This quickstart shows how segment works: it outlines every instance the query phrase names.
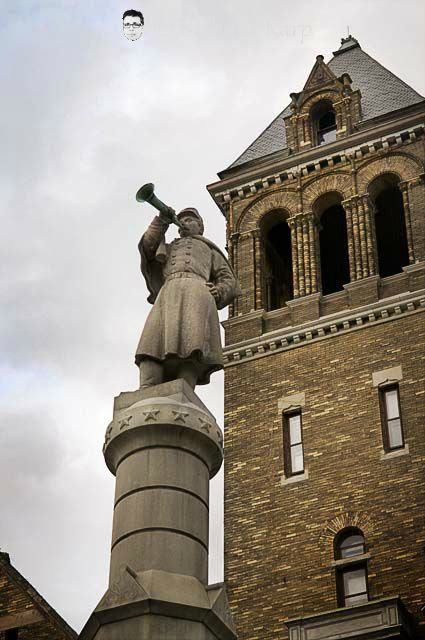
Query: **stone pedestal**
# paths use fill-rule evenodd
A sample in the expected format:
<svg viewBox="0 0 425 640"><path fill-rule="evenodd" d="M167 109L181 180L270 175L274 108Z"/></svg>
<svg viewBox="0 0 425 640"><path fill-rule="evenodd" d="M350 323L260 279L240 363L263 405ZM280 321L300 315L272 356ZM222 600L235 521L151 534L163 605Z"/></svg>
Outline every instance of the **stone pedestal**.
<svg viewBox="0 0 425 640"><path fill-rule="evenodd" d="M121 394L115 401L113 420L107 429L104 450L106 465L116 477L116 488L111 553L109 588L81 632L80 640L232 640L236 638L223 584L208 586L208 533L209 481L218 471L222 462L222 433L212 415L188 385L181 379L147 389Z"/></svg>

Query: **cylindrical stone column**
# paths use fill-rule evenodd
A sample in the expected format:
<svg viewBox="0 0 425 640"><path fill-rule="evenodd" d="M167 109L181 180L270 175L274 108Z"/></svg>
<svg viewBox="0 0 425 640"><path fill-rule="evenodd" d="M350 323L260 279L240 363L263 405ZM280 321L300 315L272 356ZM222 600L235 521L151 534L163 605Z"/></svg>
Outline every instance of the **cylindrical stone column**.
<svg viewBox="0 0 425 640"><path fill-rule="evenodd" d="M309 230L308 217L303 214L301 221L302 230L303 246L303 250L305 282L305 294L308 295L312 293L311 286L311 260L310 251Z"/></svg>
<svg viewBox="0 0 425 640"><path fill-rule="evenodd" d="M315 217L312 211L307 213L308 227L308 239L310 250L310 259L311 281L311 293L318 293L318 257L317 234L317 230L315 221Z"/></svg>
<svg viewBox="0 0 425 640"><path fill-rule="evenodd" d="M254 309L262 309L263 307L262 293L261 270L261 232L259 228L252 230L253 248L253 257L254 293Z"/></svg>
<svg viewBox="0 0 425 640"><path fill-rule="evenodd" d="M110 566L110 586L117 580L120 566L129 563L135 572L153 569L194 576L203 583L207 584L208 556L208 524L209 481L221 465L221 453L222 435L214 419L200 408L168 397L157 397L142 400L134 406L120 412L113 421L104 453L107 466L116 477L116 488Z"/></svg>
<svg viewBox="0 0 425 640"><path fill-rule="evenodd" d="M361 270L362 278L365 278L369 276L368 259L367 245L366 238L366 227L365 222L364 209L361 200L356 198L355 201L355 206L357 210L358 217L359 235L360 248L361 258Z"/></svg>
<svg viewBox="0 0 425 640"><path fill-rule="evenodd" d="M376 275L376 260L375 256L376 252L376 240L373 221L373 207L368 194L366 194L361 197L361 205L363 209L365 222L368 265L368 276Z"/></svg>
<svg viewBox="0 0 425 640"><path fill-rule="evenodd" d="M303 238L301 216L297 215L295 218L296 236L297 252L298 272L299 294L300 297L305 295L305 284L304 261L304 255Z"/></svg>
<svg viewBox="0 0 425 640"><path fill-rule="evenodd" d="M240 233L236 232L231 234L230 238L232 251L231 257L231 261L232 267L237 277L238 275L238 255L239 241ZM233 301L231 305L232 315L237 315L239 308L238 296Z"/></svg>
<svg viewBox="0 0 425 640"><path fill-rule="evenodd" d="M355 200L356 199L352 199L350 205L351 203L352 222L353 236L354 242L355 268L356 280L362 279L362 259L360 243L360 238L359 225L357 204Z"/></svg>
<svg viewBox="0 0 425 640"><path fill-rule="evenodd" d="M349 264L350 276L350 281L356 280L356 266L355 247L353 230L352 213L352 208L350 200L346 200L342 202L342 203L346 216L347 239L348 249Z"/></svg>
<svg viewBox="0 0 425 640"><path fill-rule="evenodd" d="M403 201L404 215L405 221L407 242L408 248L409 264L413 264L415 261L415 256L413 238L411 219L410 205L409 194L409 182L400 182L400 188L402 193Z"/></svg>
<svg viewBox="0 0 425 640"><path fill-rule="evenodd" d="M234 244L232 234L228 234L227 245L227 249L230 263L234 271L235 271L234 259ZM235 309L234 302L233 302L229 304L229 317L233 317L235 314Z"/></svg>
<svg viewBox="0 0 425 640"><path fill-rule="evenodd" d="M298 249L297 240L296 223L294 217L289 217L287 221L290 229L291 237L291 245L292 263L293 285L293 295L294 299L299 297L300 294L299 289L299 283L298 260Z"/></svg>
<svg viewBox="0 0 425 640"><path fill-rule="evenodd" d="M214 418L185 381L178 379L151 388L123 394L116 399L113 420L107 429L103 451L108 468L116 477L109 588L82 631L80 640L173 640L180 638L187 640L236 640L223 585L208 587L209 480L218 472L222 462L222 433Z"/></svg>

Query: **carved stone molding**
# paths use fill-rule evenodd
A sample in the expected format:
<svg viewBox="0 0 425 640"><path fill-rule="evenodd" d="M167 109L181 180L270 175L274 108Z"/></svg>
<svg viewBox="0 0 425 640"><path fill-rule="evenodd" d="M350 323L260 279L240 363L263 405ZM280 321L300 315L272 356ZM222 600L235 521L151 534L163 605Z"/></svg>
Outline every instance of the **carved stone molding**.
<svg viewBox="0 0 425 640"><path fill-rule="evenodd" d="M404 315L425 311L425 292L413 294L400 296L398 300L383 300L359 309L339 313L336 317L317 319L312 322L306 322L300 326L287 328L264 337L255 338L236 345L229 345L224 350L224 367L234 366L242 362L268 356L281 351L300 347L312 341L326 339L347 331L354 331L367 327L372 324L396 320Z"/></svg>

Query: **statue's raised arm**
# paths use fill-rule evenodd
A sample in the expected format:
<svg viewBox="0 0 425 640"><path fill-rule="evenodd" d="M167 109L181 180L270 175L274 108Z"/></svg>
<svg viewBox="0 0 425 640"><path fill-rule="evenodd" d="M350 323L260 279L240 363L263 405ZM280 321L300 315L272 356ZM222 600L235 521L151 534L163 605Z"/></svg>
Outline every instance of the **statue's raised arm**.
<svg viewBox="0 0 425 640"><path fill-rule="evenodd" d="M141 336L135 358L140 370L140 386L144 388L182 377L192 386L209 383L211 373L224 367L220 335L220 327L217 309L225 308L240 292L240 287L233 271L225 255L214 243L203 236L204 228L203 220L195 208L184 208L177 216L172 208L166 206L153 195L153 184L151 188L151 202L160 212L152 221L139 242L139 250L141 257L141 267L149 292L148 300L153 304ZM180 237L167 244L165 240L165 234L171 221L178 224ZM150 200L138 197L139 201Z"/></svg>

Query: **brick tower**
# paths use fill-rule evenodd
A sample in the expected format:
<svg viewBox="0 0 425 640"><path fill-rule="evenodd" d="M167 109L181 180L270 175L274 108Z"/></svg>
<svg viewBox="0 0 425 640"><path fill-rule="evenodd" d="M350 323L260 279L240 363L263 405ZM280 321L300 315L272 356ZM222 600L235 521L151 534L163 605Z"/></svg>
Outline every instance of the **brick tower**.
<svg viewBox="0 0 425 640"><path fill-rule="evenodd" d="M232 307L226 323L225 416L225 577L239 640L290 640L425 638L425 508L424 363L422 347L425 330L425 273L424 98L363 51L356 39L349 36L327 64L319 54L307 80L301 79L289 105L208 190L227 218L228 249L244 293Z"/></svg>

